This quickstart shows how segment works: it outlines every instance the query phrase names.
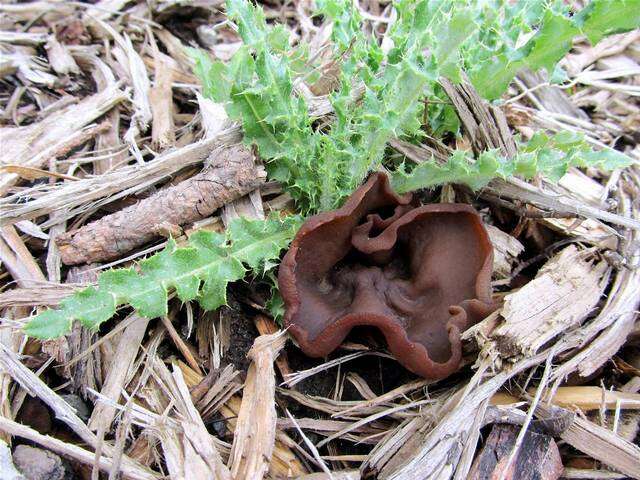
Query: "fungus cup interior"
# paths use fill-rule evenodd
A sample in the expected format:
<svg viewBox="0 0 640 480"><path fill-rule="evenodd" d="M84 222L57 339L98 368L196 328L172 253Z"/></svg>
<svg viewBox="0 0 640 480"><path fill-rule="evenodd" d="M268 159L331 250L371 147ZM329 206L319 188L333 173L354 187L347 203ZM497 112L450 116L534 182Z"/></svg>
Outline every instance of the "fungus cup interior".
<svg viewBox="0 0 640 480"><path fill-rule="evenodd" d="M382 332L394 357L408 369L426 378L441 379L458 370L462 355L460 334L493 311L490 283L493 253L492 246L478 214L471 206L464 204L434 204L419 206L412 203L411 195L400 196L394 193L385 174L377 173L351 195L342 208L314 216L307 220L295 237L280 267L279 286L286 307L284 321L306 355L323 357L338 347L352 328L361 325L377 328Z"/></svg>

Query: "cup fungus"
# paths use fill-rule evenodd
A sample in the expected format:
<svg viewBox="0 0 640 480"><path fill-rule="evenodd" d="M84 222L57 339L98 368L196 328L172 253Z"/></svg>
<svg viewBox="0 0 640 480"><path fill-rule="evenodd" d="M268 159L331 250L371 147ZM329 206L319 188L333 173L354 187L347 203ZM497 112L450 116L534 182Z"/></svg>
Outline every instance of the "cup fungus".
<svg viewBox="0 0 640 480"><path fill-rule="evenodd" d="M401 196L392 191L386 174L377 173L353 193L342 208L310 217L298 232L280 266L278 281L286 309L284 321L302 349L308 356L323 357L338 347L354 326L367 326L379 329L385 337L389 350L402 365L417 374L430 379L442 379L460 368L462 351L460 336L462 332L488 315L494 308L491 298L492 245L476 211L467 204L434 204L418 206L413 203L411 194Z"/></svg>

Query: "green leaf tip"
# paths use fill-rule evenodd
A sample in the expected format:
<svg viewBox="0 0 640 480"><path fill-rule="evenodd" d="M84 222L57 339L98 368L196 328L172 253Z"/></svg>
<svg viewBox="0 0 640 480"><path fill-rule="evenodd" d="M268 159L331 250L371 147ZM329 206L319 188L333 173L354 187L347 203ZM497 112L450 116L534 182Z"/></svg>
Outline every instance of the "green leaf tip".
<svg viewBox="0 0 640 480"><path fill-rule="evenodd" d="M484 187L494 178L506 179L513 176L529 179L539 174L552 181L557 181L564 176L570 167L595 167L607 170L626 167L633 163L633 159L615 150L607 149L594 151L582 135L564 132L549 136L542 132L537 132L528 143L520 145L516 156L511 159L504 158L497 150L483 152L474 160L469 153L462 151L455 151L445 163L439 163L432 159L419 163L408 173L403 165L392 173L391 182L395 190L402 193L424 188L428 188L447 183L465 184L474 190Z"/></svg>
<svg viewBox="0 0 640 480"><path fill-rule="evenodd" d="M56 338L69 332L74 321L78 320L86 327L94 330L116 313L116 308L121 305L131 305L140 315L151 318L166 315L168 310L168 293L173 290L181 301L197 300L204 310L213 310L226 303L226 290L228 283L242 279L248 268L257 272L264 272L276 265L281 251L286 248L300 225L300 217L292 216L281 219L273 216L263 220L250 220L243 218L233 220L224 234L201 230L191 235L185 247L178 247L171 239L164 250L140 262L137 269L129 268L107 270L100 275L97 286L91 286L77 292L62 301L58 309L47 310L32 318L23 330L27 335L42 339Z"/></svg>

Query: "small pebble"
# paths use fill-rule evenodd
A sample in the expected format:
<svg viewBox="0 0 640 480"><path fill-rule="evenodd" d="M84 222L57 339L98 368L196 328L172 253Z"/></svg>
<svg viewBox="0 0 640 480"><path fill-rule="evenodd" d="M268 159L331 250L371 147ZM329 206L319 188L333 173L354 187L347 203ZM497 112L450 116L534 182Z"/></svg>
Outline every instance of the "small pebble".
<svg viewBox="0 0 640 480"><path fill-rule="evenodd" d="M13 460L16 467L24 476L28 480L72 480L72 472L68 472L62 459L57 455L49 451L24 445L20 445L15 448L13 455Z"/></svg>
<svg viewBox="0 0 640 480"><path fill-rule="evenodd" d="M63 394L59 396L68 404L75 409L76 413L84 422L88 422L91 414L90 410L86 402L79 396L75 394Z"/></svg>

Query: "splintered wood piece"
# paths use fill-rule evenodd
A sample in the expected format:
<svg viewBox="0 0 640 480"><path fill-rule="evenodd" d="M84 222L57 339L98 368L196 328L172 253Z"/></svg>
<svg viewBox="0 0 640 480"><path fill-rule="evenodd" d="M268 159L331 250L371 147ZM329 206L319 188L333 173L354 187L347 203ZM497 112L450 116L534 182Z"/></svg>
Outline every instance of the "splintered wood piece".
<svg viewBox="0 0 640 480"><path fill-rule="evenodd" d="M567 73L571 76L575 76L581 72L587 67L601 58L618 54L626 50L629 46L640 38L640 31L634 30L627 33L609 36L596 44L589 47L567 55L561 62L562 67L566 69Z"/></svg>
<svg viewBox="0 0 640 480"><path fill-rule="evenodd" d="M296 480L357 480L361 478L360 474L358 470L345 470L343 471L332 471L330 476L326 473L322 472L318 473L314 473L296 477Z"/></svg>
<svg viewBox="0 0 640 480"><path fill-rule="evenodd" d="M3 146L3 154L2 163L30 167L40 168L51 158L58 155L62 152L68 152L69 144L77 147L77 138L88 140L82 134L84 128L126 98L126 93L114 86L51 114L41 121L25 127L11 127L3 128L0 134L0 142ZM0 174L0 194L4 194L20 177L14 173Z"/></svg>
<svg viewBox="0 0 640 480"><path fill-rule="evenodd" d="M488 234L494 250L493 277L501 279L510 277L513 265L519 255L524 251L524 247L517 239L496 227L485 223L485 228Z"/></svg>
<svg viewBox="0 0 640 480"><path fill-rule="evenodd" d="M274 334L280 331L280 329L272 319L263 315L258 315L253 319L257 329L261 335ZM293 373L288 363L286 352L282 352L275 360L276 365L283 379L288 375Z"/></svg>
<svg viewBox="0 0 640 480"><path fill-rule="evenodd" d="M0 227L0 262L2 263L18 285L23 286L31 282L44 282L46 279L40 268L18 233L13 226Z"/></svg>
<svg viewBox="0 0 640 480"><path fill-rule="evenodd" d="M101 394L105 397L115 401L119 399L125 385L130 374L130 370L137 355L149 323L149 319L141 317L135 317L135 319L124 331L120 339L111 365L102 389ZM88 427L95 431L109 431L111 425L116 413L116 409L102 401L98 401L89 421Z"/></svg>
<svg viewBox="0 0 640 480"><path fill-rule="evenodd" d="M595 264L587 259L589 251L579 251L575 246L570 245L543 266L534 280L518 291L507 296L500 315L503 320L490 335L492 346L504 358L516 356L529 356L537 352L547 342L563 332L582 323L599 301L609 275L610 269L604 261Z"/></svg>
<svg viewBox="0 0 640 480"><path fill-rule="evenodd" d="M79 74L81 70L70 53L68 46L61 43L56 39L55 34L49 37L45 46L50 65L55 72L60 75L67 75L70 73Z"/></svg>
<svg viewBox="0 0 640 480"><path fill-rule="evenodd" d="M248 354L252 362L248 370L243 393L242 403L238 415L229 462L232 478L237 479L261 479L268 471L275 443L277 413L275 409L275 375L273 364L279 352L283 348L287 338L283 332L270 335L263 335L257 338Z"/></svg>
<svg viewBox="0 0 640 480"><path fill-rule="evenodd" d="M495 424L482 449L474 462L467 478L471 480L554 480L559 478L563 471L563 467L558 447L551 436L532 432L527 432L515 458L506 471L508 459L516 441L520 427L506 424Z"/></svg>
<svg viewBox="0 0 640 480"><path fill-rule="evenodd" d="M183 431L184 468L185 478L215 478L219 480L231 480L230 472L223 462L213 438L208 432L202 419L192 400L191 395L180 368L175 366L172 373L176 386L177 394L183 405L185 417L181 424Z"/></svg>
<svg viewBox="0 0 640 480"><path fill-rule="evenodd" d="M152 127L152 143L158 150L163 150L172 146L175 144L175 128L173 116L174 112L173 99L172 84L174 80L173 75L174 68L177 64L174 60L158 51L154 51L155 63L155 82L149 93L149 97L151 108L153 114Z"/></svg>

